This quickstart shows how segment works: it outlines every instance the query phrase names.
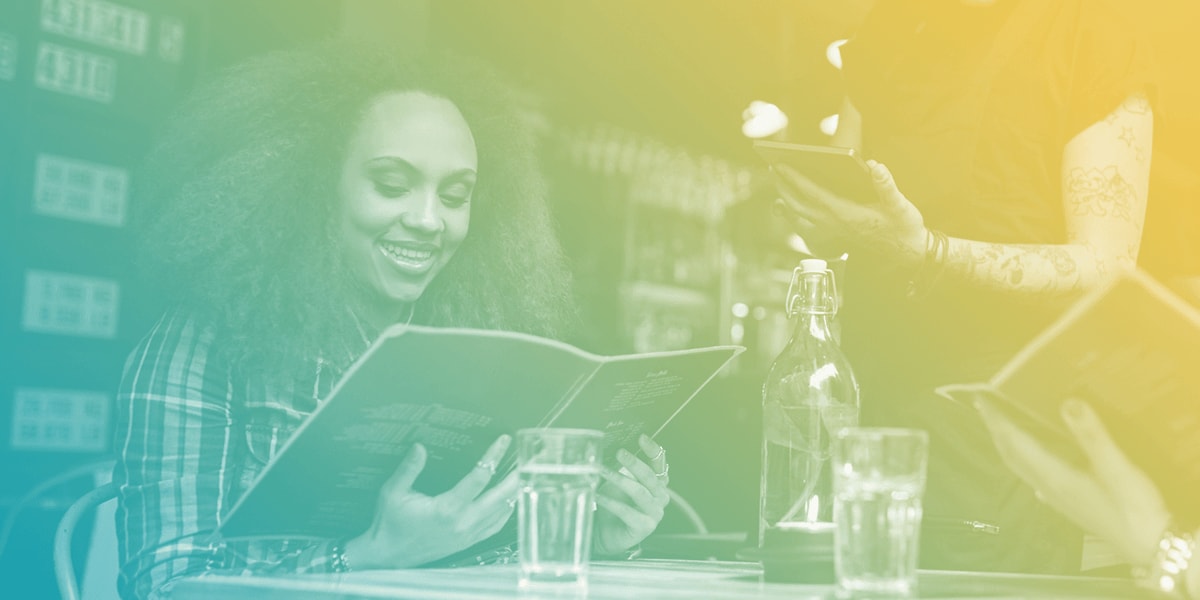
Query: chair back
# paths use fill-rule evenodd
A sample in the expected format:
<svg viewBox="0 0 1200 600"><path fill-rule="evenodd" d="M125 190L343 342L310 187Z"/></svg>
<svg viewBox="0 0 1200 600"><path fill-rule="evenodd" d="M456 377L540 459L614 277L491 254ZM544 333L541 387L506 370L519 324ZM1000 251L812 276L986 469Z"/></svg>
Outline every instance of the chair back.
<svg viewBox="0 0 1200 600"><path fill-rule="evenodd" d="M75 567L71 552L77 526L82 518L104 503L115 499L117 495L117 486L110 482L93 489L73 503L60 520L56 530L54 544L54 570L61 598L65 600L80 600L80 587L75 574ZM109 555L115 551L115 533L110 540L113 547L104 549L102 554ZM108 574L109 580L115 580L117 571L113 570ZM105 525L98 520L96 529L105 530ZM97 538L106 536L98 536L93 541L93 546L102 542ZM89 558L100 553L89 551Z"/></svg>

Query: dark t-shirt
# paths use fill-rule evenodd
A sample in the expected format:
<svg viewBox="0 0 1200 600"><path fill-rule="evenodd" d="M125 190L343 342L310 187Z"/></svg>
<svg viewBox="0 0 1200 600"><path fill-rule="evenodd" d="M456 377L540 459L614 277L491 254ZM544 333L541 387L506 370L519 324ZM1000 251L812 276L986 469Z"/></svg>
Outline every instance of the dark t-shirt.
<svg viewBox="0 0 1200 600"><path fill-rule="evenodd" d="M1060 177L1063 147L1071 138L1115 109L1128 95L1141 89L1152 93L1150 59L1146 47L1104 0L1001 0L988 7L967 6L957 0L881 0L853 40L842 47L849 98L862 115L864 155L888 164L901 191L921 210L927 226L960 238L1001 243L1064 243L1066 239ZM984 380L1056 315L1051 307L1017 303L943 279L931 294L917 302L904 296L909 273L894 272L872 256L851 256L845 280L844 347L862 383L864 422L919 427L931 431L930 481L926 500L927 530L958 521L981 521L1001 527L1001 535L961 535L962 549L930 532L923 546L923 565L933 567L1067 572L1078 568L1077 531L1040 512L1025 489L1003 468L975 414L930 394L939 384ZM940 544L945 554L928 549Z"/></svg>

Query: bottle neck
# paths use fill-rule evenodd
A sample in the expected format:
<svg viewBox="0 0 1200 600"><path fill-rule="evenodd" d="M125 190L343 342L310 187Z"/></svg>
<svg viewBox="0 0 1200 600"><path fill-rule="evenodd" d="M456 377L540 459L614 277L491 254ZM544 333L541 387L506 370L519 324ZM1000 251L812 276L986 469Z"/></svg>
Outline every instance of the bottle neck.
<svg viewBox="0 0 1200 600"><path fill-rule="evenodd" d="M830 285L830 277L825 273L801 273L796 282L796 292L790 301L796 323L793 336L806 335L825 340L833 340L830 323L836 312L836 299Z"/></svg>
<svg viewBox="0 0 1200 600"><path fill-rule="evenodd" d="M800 311L795 316L796 323L793 332L793 340L802 336L830 342L835 341L830 324L831 318L831 314L815 313Z"/></svg>

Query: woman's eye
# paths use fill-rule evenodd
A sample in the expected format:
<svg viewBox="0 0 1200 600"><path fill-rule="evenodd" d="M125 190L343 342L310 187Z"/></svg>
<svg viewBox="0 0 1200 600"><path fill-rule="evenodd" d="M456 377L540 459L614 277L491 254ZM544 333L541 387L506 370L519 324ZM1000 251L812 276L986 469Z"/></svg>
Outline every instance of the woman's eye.
<svg viewBox="0 0 1200 600"><path fill-rule="evenodd" d="M442 196L443 203L451 207L458 207L466 204L469 200L469 195L461 195L443 194Z"/></svg>
<svg viewBox="0 0 1200 600"><path fill-rule="evenodd" d="M466 204L470 199L472 191L468 186L455 185L442 191L440 195L443 201L447 206L456 207Z"/></svg>
<svg viewBox="0 0 1200 600"><path fill-rule="evenodd" d="M376 191L383 196L391 198L399 197L407 194L410 190L410 188L406 186L396 186L384 184L376 181L375 186Z"/></svg>

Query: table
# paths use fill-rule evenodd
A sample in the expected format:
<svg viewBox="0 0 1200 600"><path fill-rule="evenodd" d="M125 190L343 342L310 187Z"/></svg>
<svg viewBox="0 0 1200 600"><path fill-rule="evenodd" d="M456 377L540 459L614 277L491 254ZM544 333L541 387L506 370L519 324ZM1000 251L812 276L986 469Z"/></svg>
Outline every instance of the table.
<svg viewBox="0 0 1200 600"><path fill-rule="evenodd" d="M804 600L837 598L833 586L761 582L761 568L757 563L677 560L642 560L623 562L594 562L586 595L518 594L516 566L512 564L446 569L368 571L343 574L266 577L206 575L177 582L172 598L180 600L277 600L437 599L514 598L661 599L700 598L717 600L751 598ZM1127 580L1009 574L920 571L918 598L1142 598L1146 596Z"/></svg>

